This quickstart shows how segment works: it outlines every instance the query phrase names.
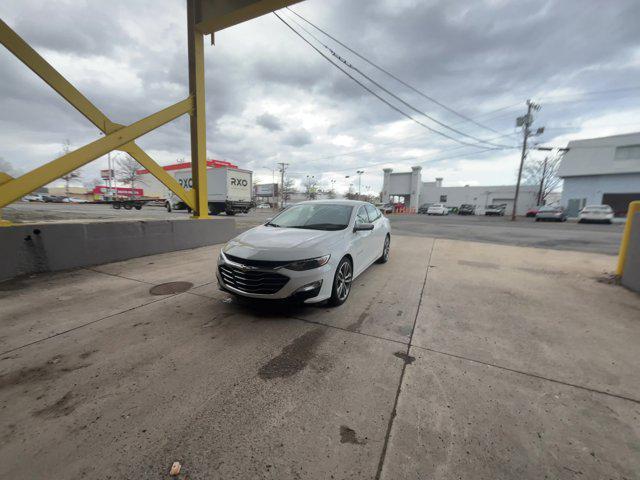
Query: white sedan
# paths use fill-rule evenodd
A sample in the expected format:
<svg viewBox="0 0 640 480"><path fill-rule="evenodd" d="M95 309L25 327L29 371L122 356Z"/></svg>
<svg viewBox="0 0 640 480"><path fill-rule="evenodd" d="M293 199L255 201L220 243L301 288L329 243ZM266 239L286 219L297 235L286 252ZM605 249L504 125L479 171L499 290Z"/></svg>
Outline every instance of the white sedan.
<svg viewBox="0 0 640 480"><path fill-rule="evenodd" d="M578 223L595 222L611 223L614 217L614 213L612 209L609 205L588 205L581 210L578 215Z"/></svg>
<svg viewBox="0 0 640 480"><path fill-rule="evenodd" d="M449 211L449 209L443 204L435 204L430 206L427 210L427 214L430 215L448 215Z"/></svg>
<svg viewBox="0 0 640 480"><path fill-rule="evenodd" d="M328 300L331 305L339 305L345 302L352 288L352 282L374 262L384 263L388 260L390 248L390 223L375 206L367 202L346 200L342 201L328 200L302 202L286 209L265 224L248 230L230 241L223 247L218 259L217 277L220 289L240 296L263 299L281 299L290 298L312 303Z"/></svg>

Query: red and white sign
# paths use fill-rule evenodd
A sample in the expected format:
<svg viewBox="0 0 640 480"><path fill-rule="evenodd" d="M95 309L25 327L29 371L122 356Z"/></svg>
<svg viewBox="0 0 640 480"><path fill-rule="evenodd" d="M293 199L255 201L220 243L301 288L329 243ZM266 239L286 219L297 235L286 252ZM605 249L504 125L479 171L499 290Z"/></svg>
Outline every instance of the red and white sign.
<svg viewBox="0 0 640 480"><path fill-rule="evenodd" d="M92 193L96 195L108 195L120 197L140 197L144 195L143 189L136 188L132 189L127 187L111 187L111 193L109 193L109 186L95 186Z"/></svg>
<svg viewBox="0 0 640 480"><path fill-rule="evenodd" d="M114 172L113 170L105 169L104 170L100 170L100 175L103 180L107 180L115 177Z"/></svg>

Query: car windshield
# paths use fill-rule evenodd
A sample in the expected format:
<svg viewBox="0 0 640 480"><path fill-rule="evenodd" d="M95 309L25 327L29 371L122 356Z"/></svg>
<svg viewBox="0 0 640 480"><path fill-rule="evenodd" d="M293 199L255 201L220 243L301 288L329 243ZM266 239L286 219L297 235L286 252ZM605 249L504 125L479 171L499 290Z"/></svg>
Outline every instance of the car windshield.
<svg viewBox="0 0 640 480"><path fill-rule="evenodd" d="M291 207L281 213L266 224L268 226L277 227L319 230L341 230L346 228L349 223L353 207L348 205L332 204L299 204Z"/></svg>

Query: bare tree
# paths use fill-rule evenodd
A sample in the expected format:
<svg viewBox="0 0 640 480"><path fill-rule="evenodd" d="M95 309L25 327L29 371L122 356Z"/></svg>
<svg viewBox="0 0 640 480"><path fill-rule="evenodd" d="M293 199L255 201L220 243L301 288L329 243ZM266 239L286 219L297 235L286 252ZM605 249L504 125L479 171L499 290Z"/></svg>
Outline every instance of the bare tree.
<svg viewBox="0 0 640 480"><path fill-rule="evenodd" d="M59 178L65 181L65 194L68 198L69 194L69 185L72 180L78 179L82 176L80 168L68 173ZM71 150L70 146L70 142L67 138L63 143L61 154L61 156L67 155Z"/></svg>
<svg viewBox="0 0 640 480"><path fill-rule="evenodd" d="M307 198L312 200L317 197L318 189L318 182L315 176L307 176L304 181L303 184Z"/></svg>
<svg viewBox="0 0 640 480"><path fill-rule="evenodd" d="M283 199L285 202L289 200L292 194L296 193L295 183L293 179L289 178L287 178L284 182L284 187L283 185L282 193Z"/></svg>
<svg viewBox="0 0 640 480"><path fill-rule="evenodd" d="M141 168L137 161L128 155L123 156L125 157L118 158L116 163L117 167L115 172L117 180L125 184L129 185L132 190L132 196L134 196L135 183L142 177L137 171Z"/></svg>
<svg viewBox="0 0 640 480"><path fill-rule="evenodd" d="M103 182L101 178L96 177L89 181L84 181L83 184L88 190L92 190L97 186L101 185Z"/></svg>
<svg viewBox="0 0 640 480"><path fill-rule="evenodd" d="M561 162L564 154L564 152L553 156L549 156L544 159L539 159L529 160L525 165L523 169L523 183L529 185L536 185L539 187L538 196L538 205L544 205L549 194L557 189L562 180L557 174Z"/></svg>

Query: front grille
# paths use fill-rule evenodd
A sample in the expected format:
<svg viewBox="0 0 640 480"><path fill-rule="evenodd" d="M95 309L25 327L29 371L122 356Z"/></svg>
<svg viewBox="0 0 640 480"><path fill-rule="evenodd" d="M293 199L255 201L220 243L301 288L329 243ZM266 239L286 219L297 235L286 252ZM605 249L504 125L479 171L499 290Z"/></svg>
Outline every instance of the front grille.
<svg viewBox="0 0 640 480"><path fill-rule="evenodd" d="M293 262L292 260L284 261L255 260L251 259L246 259L227 254L224 254L227 259L235 263L255 267L267 269L273 269L287 265Z"/></svg>
<svg viewBox="0 0 640 480"><path fill-rule="evenodd" d="M224 264L219 266L219 272L222 279L226 285L247 293L258 294L273 294L277 292L288 282L289 278L281 274L269 272L250 270L245 270L229 265Z"/></svg>

